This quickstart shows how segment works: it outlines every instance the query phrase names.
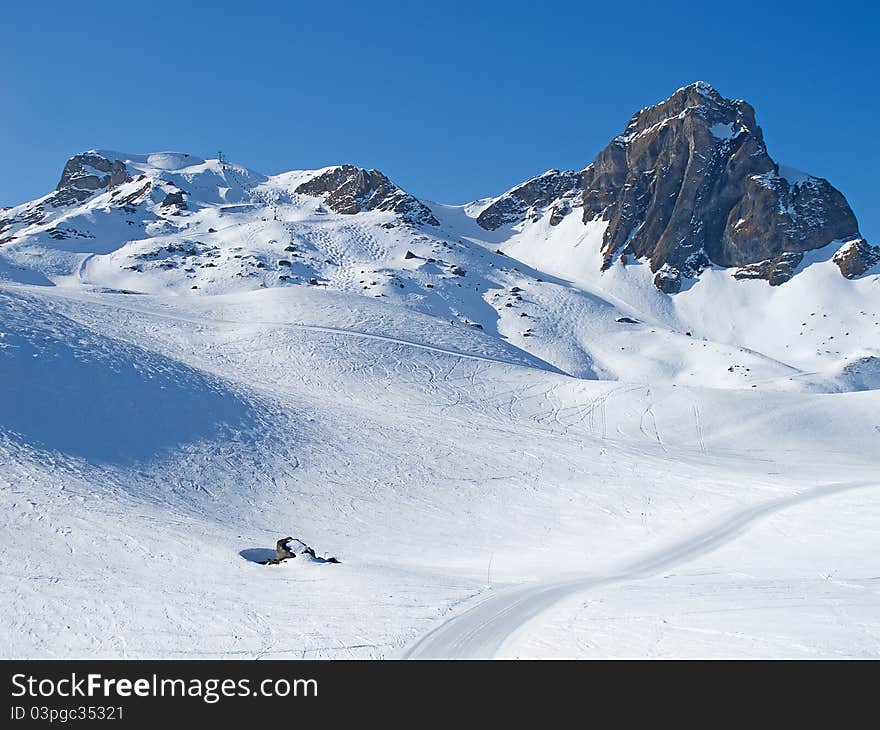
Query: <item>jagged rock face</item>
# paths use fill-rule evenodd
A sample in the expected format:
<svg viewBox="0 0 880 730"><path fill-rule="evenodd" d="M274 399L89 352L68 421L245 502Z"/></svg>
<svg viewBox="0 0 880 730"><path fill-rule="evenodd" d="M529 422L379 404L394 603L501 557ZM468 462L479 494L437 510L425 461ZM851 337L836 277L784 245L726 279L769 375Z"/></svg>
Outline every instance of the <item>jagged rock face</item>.
<svg viewBox="0 0 880 730"><path fill-rule="evenodd" d="M797 252L788 252L773 258L739 268L733 275L735 279L762 279L768 281L771 286L778 286L790 280L803 258L803 253Z"/></svg>
<svg viewBox="0 0 880 730"><path fill-rule="evenodd" d="M75 155L69 159L65 166L55 194L49 200L50 204L56 207L82 202L92 196L96 191L119 185L130 180L125 164L118 160L111 161L96 153L88 152Z"/></svg>
<svg viewBox="0 0 880 730"><path fill-rule="evenodd" d="M187 210L187 204L184 195L181 191L173 191L167 193L160 206L164 208L167 207L173 207L179 210Z"/></svg>
<svg viewBox="0 0 880 730"><path fill-rule="evenodd" d="M698 83L677 91L669 100L635 114L622 136L617 137L584 173L584 221L600 216L609 222L602 249L608 266L618 251L649 259L654 272L667 265L687 276L697 276L710 262L725 267L749 267L748 274L781 283L800 260L790 255L822 247L832 241L859 235L856 219L842 195L825 180L798 175L793 182L780 175L778 165L769 157L752 107L744 101L728 101L706 84Z"/></svg>
<svg viewBox="0 0 880 730"><path fill-rule="evenodd" d="M679 290L682 276L695 277L710 264L740 268L737 278L762 278L779 285L788 279L801 260L795 255L822 247L834 241L859 238L857 221L843 195L825 180L784 171L769 157L752 107L746 101L725 99L707 84L699 82L681 89L662 103L634 114L623 134L616 138L580 173L550 171L507 192L481 213L476 222L488 229L539 217L541 210L550 210L550 223L556 225L574 208L581 206L584 223L600 219L608 222L602 246L606 269L617 258L629 255L649 260L658 288L671 294Z"/></svg>
<svg viewBox="0 0 880 730"><path fill-rule="evenodd" d="M11 242L16 236L3 234L10 230L41 223L46 218L46 205L56 208L77 204L86 200L99 191L118 186L131 180L123 161L115 160L111 161L94 152L86 152L75 155L68 160L64 167L61 178L54 193L42 201L32 203L16 214L0 218L0 245ZM57 238L59 233L52 236Z"/></svg>
<svg viewBox="0 0 880 730"><path fill-rule="evenodd" d="M564 217L568 203L563 198L567 195L572 196L580 187L580 173L551 170L516 187L496 200L482 211L477 219L477 223L486 230L495 230L504 225L520 222L526 217L532 217L535 210L545 207L558 200L560 201L551 218L551 224L556 225Z"/></svg>
<svg viewBox="0 0 880 730"><path fill-rule="evenodd" d="M869 245L862 237L847 242L836 252L832 259L846 278L852 279L862 275L871 268L880 263L880 247Z"/></svg>
<svg viewBox="0 0 880 730"><path fill-rule="evenodd" d="M440 225L428 207L398 187L382 173L375 170L366 170L350 165L343 165L322 173L296 188L296 193L323 197L326 205L334 211L341 214L354 214L370 210L390 211L400 214L408 223L419 224Z"/></svg>

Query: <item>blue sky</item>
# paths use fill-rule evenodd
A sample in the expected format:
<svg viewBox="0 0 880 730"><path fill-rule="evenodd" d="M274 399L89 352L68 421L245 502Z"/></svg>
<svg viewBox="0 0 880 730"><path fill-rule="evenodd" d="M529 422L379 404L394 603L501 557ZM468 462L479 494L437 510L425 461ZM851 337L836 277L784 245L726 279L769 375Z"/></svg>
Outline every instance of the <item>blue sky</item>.
<svg viewBox="0 0 880 730"><path fill-rule="evenodd" d="M847 195L869 240L880 242L880 208L878 204L880 67L876 50L880 11L869 2L715 2L702 7L677 2L577 3L475 2L398 3L234 2L119 3L23 2L8 0L0 11L0 92L4 109L0 117L0 204L13 204L42 195L55 185L67 156L95 146L137 153L172 148L211 158L221 148L228 158L265 173L348 162L380 169L409 191L430 200L461 202L494 194L550 167L578 169L588 164L639 108L663 99L679 87L700 78L712 83L724 96L748 99L755 107L773 158L828 179Z"/></svg>

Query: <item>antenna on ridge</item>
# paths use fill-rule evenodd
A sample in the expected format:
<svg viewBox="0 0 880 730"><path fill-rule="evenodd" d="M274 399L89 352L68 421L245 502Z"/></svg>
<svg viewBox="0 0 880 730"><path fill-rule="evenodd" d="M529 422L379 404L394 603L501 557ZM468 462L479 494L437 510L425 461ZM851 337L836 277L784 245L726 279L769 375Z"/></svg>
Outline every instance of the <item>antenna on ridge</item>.
<svg viewBox="0 0 880 730"><path fill-rule="evenodd" d="M227 163L223 156L223 152L222 151L218 151L218 159L221 166Z"/></svg>

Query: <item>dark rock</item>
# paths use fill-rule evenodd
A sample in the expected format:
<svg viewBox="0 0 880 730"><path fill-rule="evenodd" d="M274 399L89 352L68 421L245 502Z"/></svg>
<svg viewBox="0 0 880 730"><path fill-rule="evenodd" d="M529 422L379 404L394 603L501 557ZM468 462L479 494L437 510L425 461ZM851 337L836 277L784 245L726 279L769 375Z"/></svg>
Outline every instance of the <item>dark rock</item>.
<svg viewBox="0 0 880 730"><path fill-rule="evenodd" d="M555 226L559 224L567 214L571 212L571 204L567 201L560 201L552 206L549 222L550 226Z"/></svg>
<svg viewBox="0 0 880 730"><path fill-rule="evenodd" d="M167 193L159 207L174 207L179 210L186 210L187 206L184 195L181 191L174 191Z"/></svg>
<svg viewBox="0 0 880 730"><path fill-rule="evenodd" d="M851 279L861 276L874 266L880 263L880 248L870 245L861 237L847 242L835 253L832 259L846 278Z"/></svg>
<svg viewBox="0 0 880 730"><path fill-rule="evenodd" d="M803 259L803 253L784 253L776 257L745 266L734 272L733 276L737 279L760 279L767 280L771 286L777 286L789 281L794 274L797 267Z"/></svg>
<svg viewBox="0 0 880 730"><path fill-rule="evenodd" d="M378 170L367 170L350 165L343 165L331 169L302 184L296 188L295 193L323 197L324 203L337 213L350 214L374 210L397 212L407 223L416 224L440 225L429 208L411 195L403 191Z"/></svg>
<svg viewBox="0 0 880 730"><path fill-rule="evenodd" d="M572 194L580 189L581 174L569 171L550 170L519 185L498 198L481 212L477 219L477 224L487 230L495 230L503 225L521 222L526 216L534 217L536 211L552 203L568 192Z"/></svg>
<svg viewBox="0 0 880 730"><path fill-rule="evenodd" d="M290 536L277 541L276 546L276 560L282 560L296 557L296 553L291 551L289 548L288 543L294 539Z"/></svg>
<svg viewBox="0 0 880 730"><path fill-rule="evenodd" d="M668 294L674 294L679 292L681 288L681 275L679 270L664 264L655 274L653 281L654 285L661 291Z"/></svg>
<svg viewBox="0 0 880 730"><path fill-rule="evenodd" d="M240 552L241 556L264 565L276 565L288 560L296 558L301 555L307 555L315 562L340 564L338 558L319 556L314 549L303 541L289 536L276 542L275 558L265 556L273 553L263 549L251 549Z"/></svg>
<svg viewBox="0 0 880 730"><path fill-rule="evenodd" d="M635 324L639 324L639 321L632 318L625 316L617 317L616 321L619 323Z"/></svg>
<svg viewBox="0 0 880 730"><path fill-rule="evenodd" d="M412 252L408 250L407 250L404 257L405 260L416 258L416 255Z"/></svg>
<svg viewBox="0 0 880 730"><path fill-rule="evenodd" d="M856 219L843 195L826 180L782 169L769 156L753 109L746 101L725 99L706 83L699 82L678 90L668 100L634 114L626 128L581 172L551 171L517 186L484 209L476 221L489 230L526 220L539 209L551 207L551 223L558 223L571 207L581 206L583 222L607 221L602 247L605 269L618 257L631 256L648 260L659 288L669 294L680 290L680 276L695 277L711 264L748 270L738 278L765 278L775 284L783 282L794 258L786 255L818 249L833 241L860 238ZM839 256L848 272L862 270L873 255L866 244Z"/></svg>
<svg viewBox="0 0 880 730"><path fill-rule="evenodd" d="M744 101L723 99L715 90L701 82L677 91L669 100L636 114L625 129L584 172L584 221L600 217L609 222L602 247L607 267L617 250L650 260L653 272L666 264L689 276L696 276L710 263L741 267L778 258L786 253L816 249L837 238L850 237L858 233L855 218L842 195L825 180L800 175L793 182L780 175L779 167L768 155L751 106Z"/></svg>
<svg viewBox="0 0 880 730"><path fill-rule="evenodd" d="M71 157L64 167L61 178L56 188L56 193L48 200L53 207L68 205L85 201L98 191L114 187L131 180L123 162L119 160L110 160L95 152L86 152Z"/></svg>
<svg viewBox="0 0 880 730"><path fill-rule="evenodd" d="M41 203L29 204L15 215L10 215L0 219L0 236L14 228L18 229L43 222L46 214ZM0 245L10 242L16 237L13 234L0 239ZM6 208L4 212L10 209Z"/></svg>
<svg viewBox="0 0 880 730"><path fill-rule="evenodd" d="M147 181L146 183L127 195L120 198L116 201L117 205L127 212L131 213L136 212L135 204L143 201L151 188L151 182Z"/></svg>

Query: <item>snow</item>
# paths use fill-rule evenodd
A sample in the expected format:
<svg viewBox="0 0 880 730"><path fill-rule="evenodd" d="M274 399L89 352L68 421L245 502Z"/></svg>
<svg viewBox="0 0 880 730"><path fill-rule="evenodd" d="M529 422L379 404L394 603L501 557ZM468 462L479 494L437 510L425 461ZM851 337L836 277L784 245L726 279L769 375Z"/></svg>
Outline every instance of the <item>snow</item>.
<svg viewBox="0 0 880 730"><path fill-rule="evenodd" d="M645 554L617 568L609 575L588 575L583 578L533 584L500 591L429 633L406 652L409 658L541 657L674 656L726 656L739 653L756 656L817 656L837 654L834 641L847 631L846 621L874 623L869 615L880 594L864 571L871 563L860 565L863 577L842 583L842 587L868 590L866 598L847 596L845 609L839 608L839 592L810 585L809 576L816 556L790 553L775 565L774 581L745 574L717 578L726 562L704 557L718 550L732 552L727 543L761 518L831 495L877 485L873 482L856 482L821 486L793 496L772 500L734 513L708 529ZM764 573L767 561L756 544L747 542L730 560ZM792 629L767 631L766 620L790 621L793 613L800 619ZM806 585L821 597L818 611L797 595ZM844 631L833 633L822 631L822 624L831 617ZM772 604L741 607L744 597ZM872 656L880 646L874 641L859 655ZM800 549L816 550L812 541L801 541ZM644 605L652 606L654 613L645 623ZM689 567L681 578L675 570L682 565ZM599 594L585 602L582 593ZM833 571L821 577L827 582L834 575Z"/></svg>
<svg viewBox="0 0 880 730"><path fill-rule="evenodd" d="M876 274L848 282L830 260L841 241L806 256L794 279L777 288L713 267L672 298L655 290L646 262L602 264L603 220L583 221L579 207L551 227L547 210L527 222L487 232L473 221L489 200L466 206L430 205L441 226L408 227L390 213L336 214L293 190L320 171L297 171L269 177L230 164L160 153L120 156L136 179L69 208L47 209L42 221L15 223L0 251L0 578L0 656L19 657L775 656L876 656L880 653L879 532L880 293ZM252 562L289 534L343 560L337 565L296 559L273 567ZM160 207L167 185L185 190L188 210L177 213ZM124 208L116 203L149 180L154 190ZM82 234L59 240L47 235L56 226Z"/></svg>
<svg viewBox="0 0 880 730"><path fill-rule="evenodd" d="M880 597L875 562L862 538L880 518L880 499L877 494L857 489L803 502L770 516L733 541L683 567L673 566L652 577L629 583L609 583L584 596L572 596L523 632L513 636L499 653L503 656L532 657L564 656L593 657L667 657L720 658L734 656L785 658L876 657L880 649L876 631L876 609ZM861 633L860 641L850 642L854 629ZM829 524L829 512L836 516Z"/></svg>
<svg viewBox="0 0 880 730"><path fill-rule="evenodd" d="M801 185L813 179L810 175L794 168L781 165L779 167L779 176L787 180L791 186Z"/></svg>
<svg viewBox="0 0 880 730"><path fill-rule="evenodd" d="M732 123L716 123L711 125L709 129L710 133L717 138L723 140L729 140L736 136L736 132L734 132L734 124Z"/></svg>

